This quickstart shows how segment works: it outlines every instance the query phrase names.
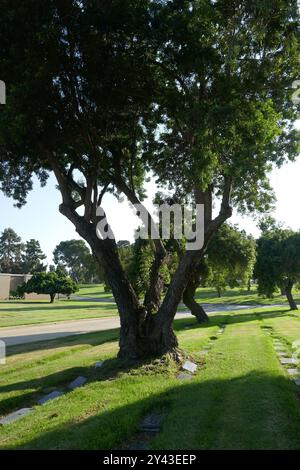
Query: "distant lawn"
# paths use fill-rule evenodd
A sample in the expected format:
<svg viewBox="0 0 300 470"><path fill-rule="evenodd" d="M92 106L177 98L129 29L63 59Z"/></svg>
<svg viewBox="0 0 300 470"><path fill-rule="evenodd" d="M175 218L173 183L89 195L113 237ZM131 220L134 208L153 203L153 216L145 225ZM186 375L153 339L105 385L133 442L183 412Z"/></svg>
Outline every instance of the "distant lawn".
<svg viewBox="0 0 300 470"><path fill-rule="evenodd" d="M129 371L122 370L120 362L116 359L118 330L114 330L71 337L36 344L10 347L7 366L1 366L0 405L0 415L4 415L20 407L33 405L42 395L54 389L64 389L69 382L79 375L88 377L89 381L85 386L34 410L31 414L16 423L0 428L0 449L109 449L124 448L135 438L140 422L148 411L164 409L166 418L161 430L149 443L151 449L300 449L300 404L296 392L296 387L288 377L276 356L268 330L284 340L287 350L295 338L300 339L300 316L285 309L269 309L238 311L233 314L213 314L208 325L198 326L192 318L175 321L175 327L182 347L191 353L200 366L192 381L180 381L176 379L177 371L173 362L163 368L156 361ZM206 357L200 352L209 341L213 346ZM95 370L93 364L102 359L106 360L103 368ZM225 332L220 337L216 334L220 324L226 324Z"/></svg>
<svg viewBox="0 0 300 470"><path fill-rule="evenodd" d="M113 296L111 292L108 292L108 293L104 291L104 284L80 284L79 289L79 290L75 295L80 297L84 297L84 296L88 297L97 298L97 297L105 299L113 299Z"/></svg>
<svg viewBox="0 0 300 470"><path fill-rule="evenodd" d="M107 303L96 301L64 300L57 300L53 305L45 301L29 301L0 301L0 327L4 327L35 324L62 321L84 319L100 318L113 316L117 314L115 303Z"/></svg>
<svg viewBox="0 0 300 470"><path fill-rule="evenodd" d="M231 289L229 288L223 292L220 298L217 293L214 289L210 288L201 288L197 289L196 298L199 303L203 303L230 304L235 305L233 304L250 305L264 305L287 304L286 296L281 296L280 294L276 294L274 298L270 299L262 297L257 294L256 286L253 286L250 292L244 289L237 288ZM295 300L300 302L300 292L295 290L294 295Z"/></svg>

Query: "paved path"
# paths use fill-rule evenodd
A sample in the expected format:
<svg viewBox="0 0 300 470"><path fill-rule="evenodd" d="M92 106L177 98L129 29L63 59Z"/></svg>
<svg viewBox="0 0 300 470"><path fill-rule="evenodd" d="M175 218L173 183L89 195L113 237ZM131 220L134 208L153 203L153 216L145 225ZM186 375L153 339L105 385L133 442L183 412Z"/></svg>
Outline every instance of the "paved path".
<svg viewBox="0 0 300 470"><path fill-rule="evenodd" d="M120 327L119 316L94 319L86 319L48 323L38 324L25 326L9 327L0 328L0 340L5 341L6 345L9 346L22 344L53 339L78 334L82 334L92 332L109 330ZM271 305L236 305L214 304L202 304L207 313L211 313L233 311L252 308L269 308ZM192 317L189 312L177 312L176 319Z"/></svg>

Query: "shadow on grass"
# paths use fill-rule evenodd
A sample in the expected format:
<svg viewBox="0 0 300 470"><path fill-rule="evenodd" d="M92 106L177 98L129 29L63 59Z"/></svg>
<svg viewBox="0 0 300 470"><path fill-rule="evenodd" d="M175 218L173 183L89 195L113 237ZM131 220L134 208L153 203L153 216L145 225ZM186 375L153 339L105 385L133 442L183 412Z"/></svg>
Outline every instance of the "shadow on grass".
<svg viewBox="0 0 300 470"><path fill-rule="evenodd" d="M8 393L13 391L32 390L32 392L25 395L8 398L0 402L0 411L3 412L13 411L17 406L29 406L33 404L37 397L41 396L43 389L51 387L62 389L77 376L82 375L88 378L90 382L99 381L113 380L118 377L120 373L127 373L139 365L135 362L126 366L119 360L115 358L105 361L105 366L100 369L95 369L91 367L74 367L68 368L62 371L34 379L22 381L16 383L0 386L0 393ZM116 341L118 338L118 329L114 329L97 333L91 333L83 335L66 337L62 339L45 342L40 342L29 345L21 345L9 348L9 355L21 354L26 346L26 352L40 350L46 350L64 347L71 347L88 344L92 346L98 346L107 342ZM210 318L210 322L200 325L192 318L182 319L174 321L174 330L178 333L180 332L185 333L187 329L196 331L222 325L247 322L256 321L260 318L273 318L287 315L286 312L263 311L262 313L258 313L235 315L215 315ZM45 369L48 364L45 361ZM146 360L143 365L147 364Z"/></svg>
<svg viewBox="0 0 300 470"><path fill-rule="evenodd" d="M229 380L213 379L201 382L179 382L175 387L173 381L169 388L167 382L165 391L142 397L137 393L130 395L133 390L143 385L130 376L124 384L124 390L119 389L115 392L120 395L120 404L109 410L110 402L104 400L100 393L102 384L90 384L67 396L65 402L60 400L50 405L48 417L43 410L43 425L30 430L28 416L24 431L18 430L18 435L23 438L25 432L30 432L24 444L15 446L8 445L9 435L5 436L4 445L0 448L51 449L119 449L126 448L131 439L135 437L142 419L148 412L165 407L168 413L160 432L149 444L154 449L300 449L300 407L291 382L285 377L254 372ZM55 422L66 412L63 423ZM10 432L11 439L16 437L13 426ZM131 388L127 389L128 381L132 381ZM83 418L90 414L92 409L93 416ZM94 406L90 403L93 398ZM124 399L123 392L127 394Z"/></svg>
<svg viewBox="0 0 300 470"><path fill-rule="evenodd" d="M68 389L68 385L79 376L86 377L89 384L95 382L110 381L115 380L122 375L127 373L136 374L141 367L150 374L152 369L157 368L150 359L141 361L124 362L116 357L105 359L102 368L94 368L94 362L91 366L79 367L81 366L72 367L44 376L0 386L0 416L16 410L19 407L30 407L36 405L38 399L53 390L59 390L65 393L70 393L70 389ZM1 401L1 394L16 391L22 391L32 390L25 394L9 397Z"/></svg>
<svg viewBox="0 0 300 470"><path fill-rule="evenodd" d="M185 327L196 328L209 328L213 326L217 326L229 324L244 323L260 320L264 320L272 318L288 317L293 318L299 318L299 316L289 309L283 310L276 310L272 309L268 310L264 309L263 311L248 313L231 313L229 312L209 314L209 321L205 323L199 324L194 317L187 317L186 319L174 320L174 330L178 331Z"/></svg>

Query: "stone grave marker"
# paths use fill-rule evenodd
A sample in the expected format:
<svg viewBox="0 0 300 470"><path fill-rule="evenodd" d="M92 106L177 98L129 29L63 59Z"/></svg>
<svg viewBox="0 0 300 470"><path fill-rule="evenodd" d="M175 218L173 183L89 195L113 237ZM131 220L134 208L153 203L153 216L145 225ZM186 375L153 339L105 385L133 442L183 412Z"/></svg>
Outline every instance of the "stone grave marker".
<svg viewBox="0 0 300 470"><path fill-rule="evenodd" d="M5 417L0 420L0 424L3 425L9 424L14 422L29 414L32 410L31 408L22 408L12 413Z"/></svg>
<svg viewBox="0 0 300 470"><path fill-rule="evenodd" d="M300 370L297 368L291 368L287 369L288 374L291 375L298 375L300 372Z"/></svg>
<svg viewBox="0 0 300 470"><path fill-rule="evenodd" d="M192 373L195 373L197 369L197 365L196 364L192 362L187 360L182 366L182 369Z"/></svg>
<svg viewBox="0 0 300 470"><path fill-rule="evenodd" d="M97 368L95 369L102 367L104 363L104 361L99 361L95 363L94 368Z"/></svg>
<svg viewBox="0 0 300 470"><path fill-rule="evenodd" d="M145 417L141 424L141 430L145 432L159 432L162 423L165 418L165 413L161 412L153 412L151 413Z"/></svg>
<svg viewBox="0 0 300 470"><path fill-rule="evenodd" d="M73 390L77 388L82 386L83 385L87 382L87 378L82 376L79 376L72 382L68 385L68 388L71 390Z"/></svg>
<svg viewBox="0 0 300 470"><path fill-rule="evenodd" d="M180 380L190 380L192 379L192 375L184 373L180 373L177 375L177 379Z"/></svg>
<svg viewBox="0 0 300 470"><path fill-rule="evenodd" d="M47 402L59 397L63 395L63 393L57 390L56 390L41 398L37 403L40 405L42 405Z"/></svg>
<svg viewBox="0 0 300 470"><path fill-rule="evenodd" d="M297 361L295 359L291 358L281 358L280 361L282 365L297 364Z"/></svg>

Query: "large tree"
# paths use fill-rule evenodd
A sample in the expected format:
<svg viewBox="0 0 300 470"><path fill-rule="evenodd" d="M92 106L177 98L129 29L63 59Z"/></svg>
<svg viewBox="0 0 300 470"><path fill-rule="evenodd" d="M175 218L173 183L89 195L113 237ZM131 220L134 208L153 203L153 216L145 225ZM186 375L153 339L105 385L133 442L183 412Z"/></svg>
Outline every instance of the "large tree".
<svg viewBox="0 0 300 470"><path fill-rule="evenodd" d="M0 111L0 177L2 190L22 205L31 186L34 173L44 185L50 171L55 174L62 197L60 210L74 225L76 230L89 244L95 257L103 266L117 304L121 321L120 356L128 358L177 351L177 340L172 327L178 304L204 255L212 236L231 215L233 204L241 211L267 208L272 200L267 176L272 164L279 165L296 156L296 133L292 126L297 110L291 99L291 84L299 75L298 13L296 0L250 1L226 0L164 1L158 0L48 1L13 2L2 0L2 13L0 75L7 85L7 103ZM188 201L205 204L205 227L204 246L199 250L185 250L162 302L161 266L168 261L168 254L161 239L153 240L155 253L149 277L149 287L142 303L127 278L120 262L115 239L104 237L105 225L99 239L95 228L103 216L97 216L96 209L107 191L127 197L132 204L140 203L144 197L143 184L146 170L152 170L158 183L185 194ZM218 215L212 216L212 197L220 197L221 203Z"/></svg>

